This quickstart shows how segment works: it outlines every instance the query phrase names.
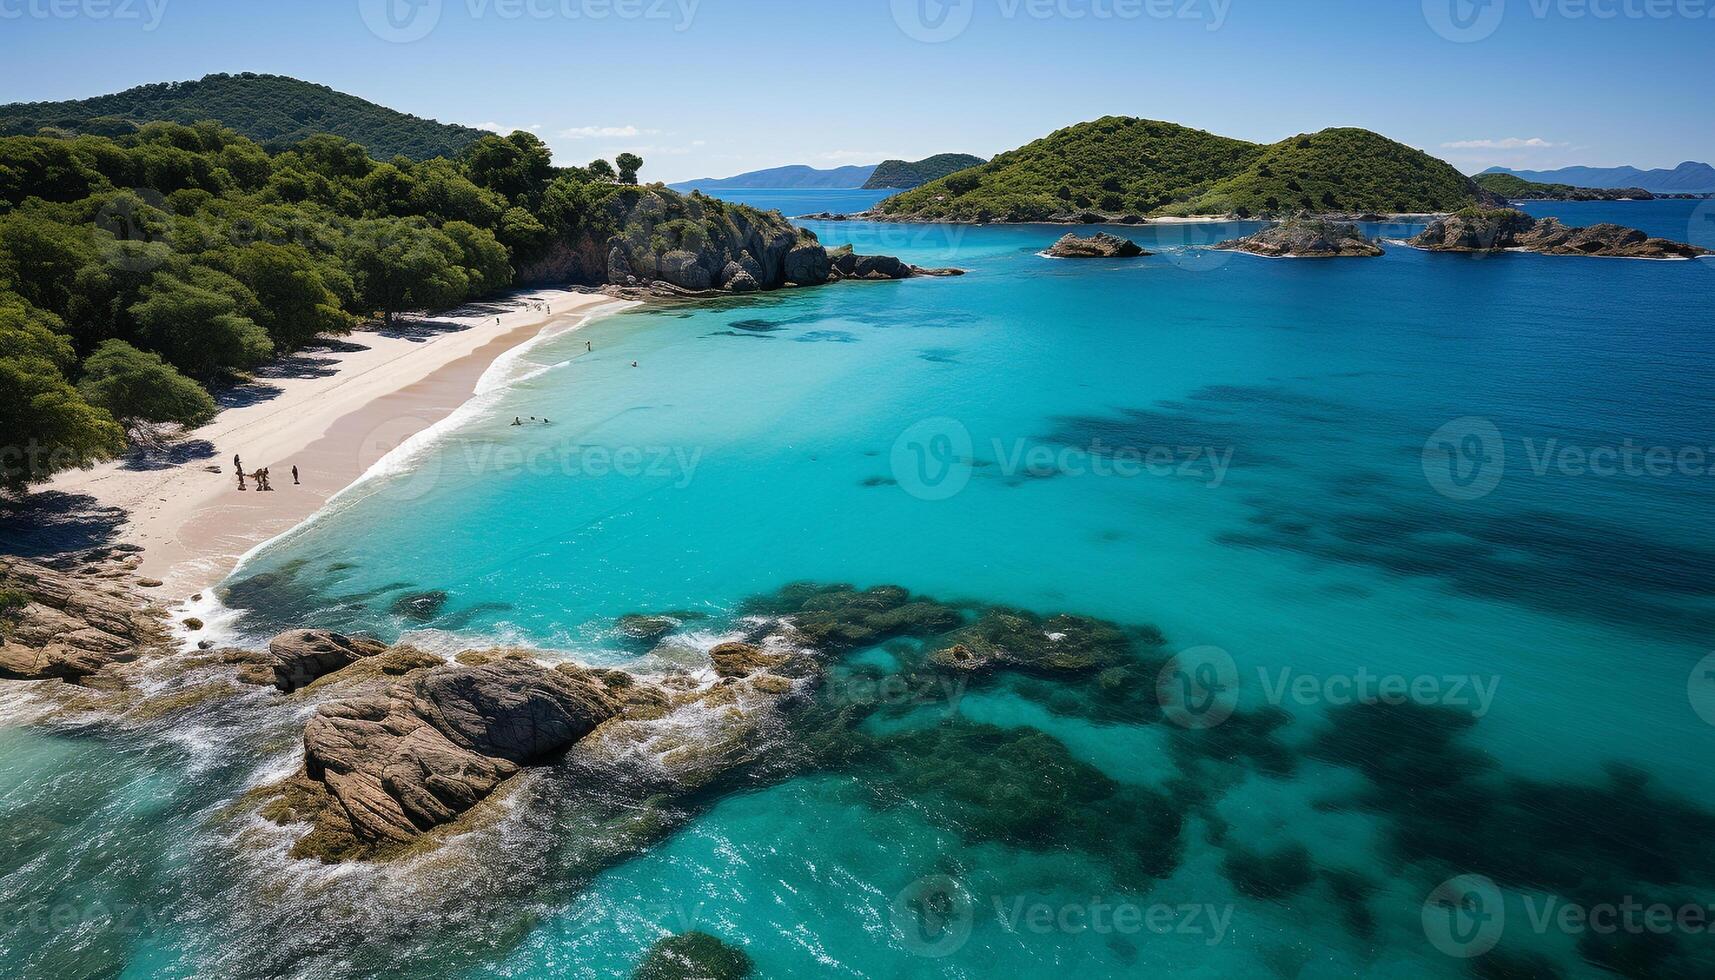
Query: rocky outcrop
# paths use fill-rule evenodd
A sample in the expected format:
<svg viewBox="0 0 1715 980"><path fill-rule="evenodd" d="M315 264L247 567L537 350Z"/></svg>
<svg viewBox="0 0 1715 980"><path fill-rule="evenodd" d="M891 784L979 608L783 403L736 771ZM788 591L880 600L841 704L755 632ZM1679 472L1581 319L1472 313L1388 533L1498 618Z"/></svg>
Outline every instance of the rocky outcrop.
<svg viewBox="0 0 1715 980"><path fill-rule="evenodd" d="M1367 237L1353 224L1306 217L1298 217L1263 229L1248 237L1222 242L1214 247L1220 250L1235 250L1268 257L1330 258L1335 257L1376 257L1384 254L1384 249Z"/></svg>
<svg viewBox="0 0 1715 980"><path fill-rule="evenodd" d="M963 275L963 270L951 268L926 268L909 264L890 256L865 256L855 254L850 246L846 245L827 253L831 268L830 280L884 281L904 279L919 276L952 276Z"/></svg>
<svg viewBox="0 0 1715 980"><path fill-rule="evenodd" d="M292 630L274 637L264 652L234 651L227 655L227 662L241 664L237 678L246 683L274 687L285 694L304 688L322 677L350 666L361 659L378 655L388 650L386 645L372 640L350 637L328 630Z"/></svg>
<svg viewBox="0 0 1715 980"><path fill-rule="evenodd" d="M1503 209L1468 209L1435 221L1409 243L1415 247L1433 251L1478 252L1521 250L1553 255L1662 259L1686 259L1712 254L1708 249L1651 236L1639 230L1609 223L1570 228L1553 218L1537 219L1519 210Z"/></svg>
<svg viewBox="0 0 1715 980"><path fill-rule="evenodd" d="M60 680L78 683L112 665L133 660L149 652L168 648L163 618L130 590L126 578L134 559L129 552L117 550L81 556L60 569L21 558L0 557L0 678L14 680Z"/></svg>
<svg viewBox="0 0 1715 980"><path fill-rule="evenodd" d="M412 843L425 832L456 820L524 767L562 753L618 712L618 704L595 675L569 664L550 669L528 661L500 660L475 667L446 666L420 671L383 692L323 704L306 725L304 771L292 781L271 815L277 818L309 821L315 826L295 853L332 860L372 854Z"/></svg>
<svg viewBox="0 0 1715 980"><path fill-rule="evenodd" d="M683 196L661 188L623 188L604 206L603 225L620 230L605 241L603 267L593 276L619 295L653 294L687 296L749 293L791 286L814 286L844 279L893 279L928 274L947 274L947 270L921 270L887 257L855 257L870 264L856 273L839 273L833 257L812 232L794 226L777 212L764 212L695 194Z"/></svg>
<svg viewBox="0 0 1715 980"><path fill-rule="evenodd" d="M1142 256L1150 254L1134 241L1104 232L1099 232L1093 236L1083 237L1068 232L1046 251L1047 256L1058 258L1126 258Z"/></svg>

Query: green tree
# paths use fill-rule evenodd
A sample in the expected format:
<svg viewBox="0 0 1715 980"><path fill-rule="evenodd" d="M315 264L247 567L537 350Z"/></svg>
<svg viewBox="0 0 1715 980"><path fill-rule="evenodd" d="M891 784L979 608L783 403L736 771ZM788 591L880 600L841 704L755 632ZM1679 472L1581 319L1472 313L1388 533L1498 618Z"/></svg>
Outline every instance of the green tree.
<svg viewBox="0 0 1715 980"><path fill-rule="evenodd" d="M644 164L643 158L627 151L617 155L614 161L617 167L619 181L624 184L633 185L638 184L638 174Z"/></svg>
<svg viewBox="0 0 1715 980"><path fill-rule="evenodd" d="M490 231L461 221L454 221L447 224L440 230L456 243L461 253L460 264L465 270L469 279L468 294L479 295L505 288L512 282L512 270L506 249Z"/></svg>
<svg viewBox="0 0 1715 980"><path fill-rule="evenodd" d="M246 292L236 280L213 269L195 268L158 274L142 291L142 299L130 308L141 340L183 372L197 379L214 380L235 371L251 369L273 355L274 348L265 330L243 313L238 295Z"/></svg>
<svg viewBox="0 0 1715 980"><path fill-rule="evenodd" d="M461 247L446 234L417 219L373 219L358 223L342 243L340 254L352 276L360 301L366 311L379 311L390 326L396 313L407 310L451 306L469 295L470 277L461 264L464 257Z"/></svg>
<svg viewBox="0 0 1715 980"><path fill-rule="evenodd" d="M70 344L54 329L59 319L35 307L16 294L0 293L0 490L17 493L63 469L86 466L117 453L125 448L124 430L105 412L89 404L64 377L74 357Z"/></svg>
<svg viewBox="0 0 1715 980"><path fill-rule="evenodd" d="M339 272L319 262L299 244L281 245L268 242L256 242L215 255L212 260L241 283L256 297L255 319L267 333L277 351L295 351L322 334L349 334L356 319L341 307L340 298L329 283L330 273Z"/></svg>
<svg viewBox="0 0 1715 980"><path fill-rule="evenodd" d="M604 159L596 159L587 165L587 170L596 178L603 181L612 182L617 179L617 175L612 165Z"/></svg>
<svg viewBox="0 0 1715 980"><path fill-rule="evenodd" d="M506 137L490 135L476 141L466 150L465 169L471 181L480 186L503 194L514 204L535 204L553 176L551 150L537 137L524 131L517 131Z"/></svg>
<svg viewBox="0 0 1715 980"><path fill-rule="evenodd" d="M207 391L153 353L142 351L123 341L110 340L103 343L83 364L83 377L78 386L79 393L91 404L104 410L128 429L140 423L179 424L188 428L200 425L213 418L217 410L215 402Z"/></svg>

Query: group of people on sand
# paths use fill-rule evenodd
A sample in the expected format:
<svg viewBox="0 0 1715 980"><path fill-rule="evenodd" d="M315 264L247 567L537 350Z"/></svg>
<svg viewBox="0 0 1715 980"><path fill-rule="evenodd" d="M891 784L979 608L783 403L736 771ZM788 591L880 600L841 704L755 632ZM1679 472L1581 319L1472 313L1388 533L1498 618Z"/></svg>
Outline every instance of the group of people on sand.
<svg viewBox="0 0 1715 980"><path fill-rule="evenodd" d="M248 476L255 483L257 492L270 492L274 490L270 480L270 470L267 466L251 472ZM248 489L246 482L247 474L243 467L240 456L236 453L233 460L237 475L239 491L244 491ZM292 465L291 472L293 485L299 485L299 475L297 465Z"/></svg>

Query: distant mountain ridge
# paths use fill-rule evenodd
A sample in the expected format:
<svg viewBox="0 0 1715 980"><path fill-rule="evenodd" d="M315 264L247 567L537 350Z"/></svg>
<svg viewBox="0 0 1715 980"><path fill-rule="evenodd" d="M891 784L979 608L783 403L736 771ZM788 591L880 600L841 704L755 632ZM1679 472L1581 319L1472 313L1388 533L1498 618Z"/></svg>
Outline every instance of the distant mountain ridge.
<svg viewBox="0 0 1715 980"><path fill-rule="evenodd" d="M908 190L964 169L981 165L987 162L985 158L968 154L946 153L931 156L922 160L911 162L891 158L878 166L862 188L875 190L886 189Z"/></svg>
<svg viewBox="0 0 1715 980"><path fill-rule="evenodd" d="M725 178L702 178L670 184L671 189L683 192L694 190L749 189L854 189L862 187L876 169L878 165L856 165L825 169L820 169L802 165L790 165L743 173Z"/></svg>
<svg viewBox="0 0 1715 980"><path fill-rule="evenodd" d="M1544 171L1518 170L1494 166L1483 172L1509 174L1534 183L1565 184L1580 187L1607 189L1638 187L1656 193L1715 193L1715 168L1706 163L1687 161L1672 169L1661 168L1649 170L1628 166L1605 168L1576 166Z"/></svg>
<svg viewBox="0 0 1715 980"><path fill-rule="evenodd" d="M276 151L314 134L330 133L363 145L371 157L384 160L399 154L419 161L438 156L454 158L486 131L414 116L321 85L285 76L250 73L209 75L199 80L142 85L119 93L78 100L0 105L0 135L33 135L43 128L90 135L123 136L147 122L166 121L187 124L212 120Z"/></svg>
<svg viewBox="0 0 1715 980"><path fill-rule="evenodd" d="M1589 188L1556 183L1552 184L1527 181L1511 173L1487 172L1477 175L1474 179L1478 185L1511 201L1538 200L1592 201L1597 200L1651 200L1655 195L1650 191L1638 187L1618 188Z"/></svg>

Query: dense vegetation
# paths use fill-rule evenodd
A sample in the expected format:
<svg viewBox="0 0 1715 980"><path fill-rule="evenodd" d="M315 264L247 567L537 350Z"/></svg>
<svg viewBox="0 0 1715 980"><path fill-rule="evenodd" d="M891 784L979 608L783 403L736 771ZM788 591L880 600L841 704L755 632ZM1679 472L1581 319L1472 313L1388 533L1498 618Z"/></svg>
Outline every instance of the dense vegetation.
<svg viewBox="0 0 1715 980"><path fill-rule="evenodd" d="M436 156L455 157L486 133L470 127L445 124L399 112L323 86L282 76L247 73L209 75L197 81L145 85L114 94L73 101L0 105L0 135L34 135L45 128L71 135L128 136L150 121L169 121L189 124L212 119L271 150L280 150L318 133L336 135L359 144L379 160L401 155L420 161Z"/></svg>
<svg viewBox="0 0 1715 980"><path fill-rule="evenodd" d="M919 161L887 160L877 166L862 188L866 189L910 189L968 168L981 165L986 162L983 158L967 154L945 153L931 156Z"/></svg>
<svg viewBox="0 0 1715 980"><path fill-rule="evenodd" d="M1029 221L1080 210L1147 213L1187 198L1246 165L1262 151L1256 145L1165 122L1111 116L1065 128L1023 147L996 156L989 163L952 174L883 201L878 208L886 214L932 220L979 221Z"/></svg>
<svg viewBox="0 0 1715 980"><path fill-rule="evenodd" d="M1374 211L1424 212L1449 210L1479 201L1482 191L1453 167L1426 154L1362 129L1330 129L1263 146L1162 122L1122 117L1106 117L1064 129L977 167L956 173L882 202L879 209L888 215L928 220L993 221L1063 220L1090 214L1099 217L1207 214L1271 216L1307 210L1319 212Z"/></svg>
<svg viewBox="0 0 1715 980"><path fill-rule="evenodd" d="M1474 180L1481 187L1510 200L1567 200L1574 201L1631 199L1646 200L1653 199L1654 194L1641 188L1586 188L1557 183L1541 183L1529 181L1509 173L1490 172L1476 175Z"/></svg>
<svg viewBox="0 0 1715 980"><path fill-rule="evenodd" d="M352 141L319 134L275 155L217 123L158 123L124 137L0 137L0 490L15 491L67 467L83 465L125 449L128 431L154 423L199 424L215 410L207 390L321 335L347 332L361 318L453 304L506 287L516 279L600 282L610 236L623 235L666 249L722 232L736 220L775 220L732 205L630 185L643 161L630 155L584 167L555 168L545 145L528 133L481 137L457 159L375 161Z"/></svg>

